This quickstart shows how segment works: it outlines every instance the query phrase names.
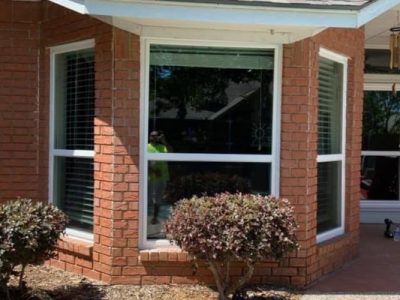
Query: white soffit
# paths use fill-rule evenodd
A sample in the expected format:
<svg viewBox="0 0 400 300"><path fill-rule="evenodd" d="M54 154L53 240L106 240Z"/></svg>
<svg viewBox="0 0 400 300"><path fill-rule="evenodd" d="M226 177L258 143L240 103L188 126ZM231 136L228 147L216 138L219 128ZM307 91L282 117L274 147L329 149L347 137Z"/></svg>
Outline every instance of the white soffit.
<svg viewBox="0 0 400 300"><path fill-rule="evenodd" d="M394 7L400 4L400 0L377 0L359 10L341 9L328 9L281 7L266 7L262 6L230 5L196 3L156 1L152 0L117 0L111 1L107 0L49 0L82 14L88 14L122 29L144 36L163 36L174 35L166 30L167 27L179 30L190 37L192 34L201 35L205 32L222 31L228 35L221 37L221 33L218 38L229 40L229 32L245 32L250 33L249 40L252 34L260 39L267 39L271 42L284 43L290 43L313 35L328 27L351 28L357 28Z"/></svg>

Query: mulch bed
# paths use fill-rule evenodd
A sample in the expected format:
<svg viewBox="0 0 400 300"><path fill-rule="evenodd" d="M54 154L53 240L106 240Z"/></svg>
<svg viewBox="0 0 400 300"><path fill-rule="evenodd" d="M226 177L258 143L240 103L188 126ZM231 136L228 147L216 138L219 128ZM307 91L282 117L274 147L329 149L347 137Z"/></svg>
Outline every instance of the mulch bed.
<svg viewBox="0 0 400 300"><path fill-rule="evenodd" d="M126 285L108 285L87 279L81 276L45 266L27 267L25 279L27 291L22 294L16 291L17 281L14 277L10 283L10 290L13 300L121 300L158 300L217 300L217 294L213 289L198 285L148 285L144 286ZM257 286L246 290L242 299L263 300L261 299L278 300L295 300L299 299L299 295L290 291L277 289L270 286ZM5 299L4 295L0 295L0 299Z"/></svg>

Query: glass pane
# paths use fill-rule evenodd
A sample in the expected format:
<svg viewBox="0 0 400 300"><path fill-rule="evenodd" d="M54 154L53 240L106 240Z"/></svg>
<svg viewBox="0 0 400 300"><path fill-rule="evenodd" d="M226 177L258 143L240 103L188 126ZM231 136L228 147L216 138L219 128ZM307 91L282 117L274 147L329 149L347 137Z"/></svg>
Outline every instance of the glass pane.
<svg viewBox="0 0 400 300"><path fill-rule="evenodd" d="M318 92L319 97L318 108L318 154L337 154L341 153L342 123L343 81L343 65L333 61L320 57L319 82L319 88Z"/></svg>
<svg viewBox="0 0 400 300"><path fill-rule="evenodd" d="M89 158L55 157L54 180L54 198L55 204L67 214L69 218L69 222L68 227L92 232L93 224L93 201L94 189L93 166L93 159Z"/></svg>
<svg viewBox="0 0 400 300"><path fill-rule="evenodd" d="M163 226L169 215L169 210L179 199L191 197L193 195L200 195L207 193L211 195L220 192L236 192L270 194L270 164L264 163L235 163L213 162L181 162L149 161L148 172L148 207L147 230L147 239L153 239L164 238Z"/></svg>
<svg viewBox="0 0 400 300"><path fill-rule="evenodd" d="M274 54L273 50L247 50L220 48L195 47L152 46L150 60L149 135L155 131L162 132L170 152L181 153L224 153L247 154L271 154L272 128L273 77Z"/></svg>
<svg viewBox="0 0 400 300"><path fill-rule="evenodd" d="M363 128L363 150L375 150L398 151L400 150L400 98L399 93L394 94L390 91L365 91L364 96Z"/></svg>
<svg viewBox="0 0 400 300"><path fill-rule="evenodd" d="M362 157L361 180L360 189L361 187L361 200L399 200L399 157L368 156Z"/></svg>
<svg viewBox="0 0 400 300"><path fill-rule="evenodd" d="M365 52L365 73L380 74L395 74L400 72L396 68L390 69L390 51L386 49L366 49Z"/></svg>
<svg viewBox="0 0 400 300"><path fill-rule="evenodd" d="M93 145L94 129L94 105L95 91L94 84L95 80L94 75L94 54L93 49L87 49L57 55L55 65L55 148L60 149L72 149L90 150L94 149Z"/></svg>
<svg viewBox="0 0 400 300"><path fill-rule="evenodd" d="M317 234L340 227L341 223L341 161L337 162L328 162L318 163L318 176L317 199Z"/></svg>

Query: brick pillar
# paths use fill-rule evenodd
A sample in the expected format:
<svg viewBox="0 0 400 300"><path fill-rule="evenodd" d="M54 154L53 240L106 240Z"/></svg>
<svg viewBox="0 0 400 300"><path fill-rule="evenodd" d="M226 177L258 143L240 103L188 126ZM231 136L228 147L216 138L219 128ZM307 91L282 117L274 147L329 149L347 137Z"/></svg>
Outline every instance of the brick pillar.
<svg viewBox="0 0 400 300"><path fill-rule="evenodd" d="M316 124L317 116L316 71L313 58L315 51L313 43L308 39L284 47L283 60L282 105L281 152L281 196L289 199L295 207L296 217L300 227L297 236L302 249L296 255L288 259L291 266L298 266L297 274L291 278L291 284L296 285L305 285L306 266L310 263L311 256L315 254L316 215L317 169L316 161L317 155L317 129Z"/></svg>
<svg viewBox="0 0 400 300"><path fill-rule="evenodd" d="M104 44L105 49L111 44L111 49L103 50L98 50L103 44L96 43L96 84L97 88L95 134L95 163L95 230L94 261L94 270L101 272L101 279L108 282L117 283L140 283L140 274L130 267L138 265L139 203L139 74L139 38L133 34L114 28L112 32L112 42Z"/></svg>

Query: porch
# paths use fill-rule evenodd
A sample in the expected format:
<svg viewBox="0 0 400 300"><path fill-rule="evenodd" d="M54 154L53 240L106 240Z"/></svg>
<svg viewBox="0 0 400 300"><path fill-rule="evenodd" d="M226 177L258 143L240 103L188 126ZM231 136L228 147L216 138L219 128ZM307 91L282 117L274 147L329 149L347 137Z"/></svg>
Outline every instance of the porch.
<svg viewBox="0 0 400 300"><path fill-rule="evenodd" d="M385 238L383 234L386 225L382 224L361 224L360 229L360 244L358 257L349 263L345 265L342 269L327 276L318 281L307 290L307 294L312 295L331 293L342 293L355 295L360 294L377 294L382 295L382 292L390 294L399 294L400 290L400 242L395 242L391 239ZM305 299L315 299L306 297Z"/></svg>

